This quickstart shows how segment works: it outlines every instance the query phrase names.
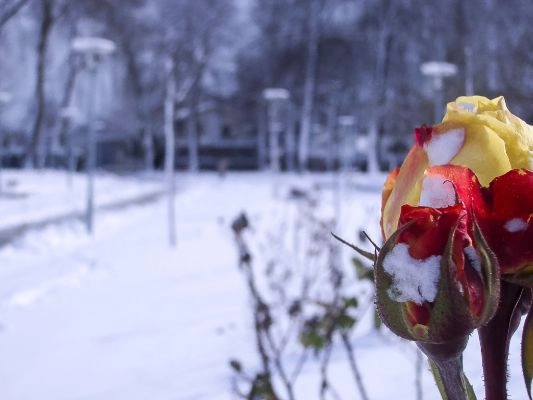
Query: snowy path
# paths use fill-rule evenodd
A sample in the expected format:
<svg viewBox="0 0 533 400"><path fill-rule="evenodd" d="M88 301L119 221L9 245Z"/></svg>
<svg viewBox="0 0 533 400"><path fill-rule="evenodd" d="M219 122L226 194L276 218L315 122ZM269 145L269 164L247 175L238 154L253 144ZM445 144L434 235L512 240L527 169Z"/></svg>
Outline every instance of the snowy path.
<svg viewBox="0 0 533 400"><path fill-rule="evenodd" d="M2 191L0 195L0 231L14 228L27 224L33 224L70 215L83 215L86 205L86 195L87 185L86 176L81 173L73 174L70 185L68 184L66 172L53 170L18 170L8 169L2 171ZM160 192L163 187L161 181L147 177L119 177L111 173L98 172L95 177L95 207L104 207Z"/></svg>
<svg viewBox="0 0 533 400"><path fill-rule="evenodd" d="M74 221L27 234L23 239L0 250L0 399L13 400L109 400L113 399L150 400L227 400L235 398L230 392L228 359L237 357L253 363L253 338L248 326L249 320L246 291L236 266L236 256L233 241L228 228L231 219L244 209L254 216L270 216L277 209L271 195L283 186L283 181L275 189L266 175L242 174L221 181L212 175L204 175L194 181L188 180L177 198L178 248L170 249L166 244L165 218L166 202L161 201L116 212L100 213L96 221L96 236L87 238L81 223ZM414 399L414 354L409 346L363 332L354 339L363 378L374 400L395 398ZM334 354L330 374L349 399L354 397L347 363L339 354ZM318 383L316 375L306 370L296 386L301 399L311 400ZM514 398L519 398L523 392L515 343L512 363ZM437 398L433 384L425 371L423 382L426 399ZM479 367L466 365L469 376L479 375Z"/></svg>

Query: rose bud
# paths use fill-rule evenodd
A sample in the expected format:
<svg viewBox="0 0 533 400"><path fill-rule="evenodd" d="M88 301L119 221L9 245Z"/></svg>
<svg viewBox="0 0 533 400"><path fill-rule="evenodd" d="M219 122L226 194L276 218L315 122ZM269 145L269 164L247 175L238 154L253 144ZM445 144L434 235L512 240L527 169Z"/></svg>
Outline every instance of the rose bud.
<svg viewBox="0 0 533 400"><path fill-rule="evenodd" d="M420 186L419 206L402 205L399 218L398 229L387 241L381 250L376 265L377 303L386 324L400 336L417 341L444 342L468 333L492 317L499 299L499 279L498 264L477 223L478 218L486 220L488 213L482 189L473 172L467 168L451 165L427 168Z"/></svg>
<svg viewBox="0 0 533 400"><path fill-rule="evenodd" d="M379 253L375 268L377 306L384 323L396 334L407 339L432 343L443 343L466 337L472 330L492 317L498 301L499 285L497 262L480 233L477 224L473 226L471 235L467 226L466 210L463 204L441 208L403 206L401 214L399 230L390 237Z"/></svg>

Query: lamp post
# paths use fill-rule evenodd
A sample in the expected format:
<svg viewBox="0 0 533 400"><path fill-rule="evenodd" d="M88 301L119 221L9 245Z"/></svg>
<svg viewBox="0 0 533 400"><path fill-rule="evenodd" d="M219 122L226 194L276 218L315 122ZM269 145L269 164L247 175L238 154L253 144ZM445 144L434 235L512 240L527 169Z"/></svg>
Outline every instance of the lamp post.
<svg viewBox="0 0 533 400"><path fill-rule="evenodd" d="M286 116L285 120L286 122L285 149L286 158L286 171L293 172L296 168L296 146L295 123L295 106L291 101L287 101Z"/></svg>
<svg viewBox="0 0 533 400"><path fill-rule="evenodd" d="M3 191L2 178L3 163L4 151L3 152L4 144L4 138L2 133L0 130L0 195ZM0 108L3 108L3 106L9 104L12 99L12 94L6 91L0 91Z"/></svg>
<svg viewBox="0 0 533 400"><path fill-rule="evenodd" d="M60 112L60 116L63 121L66 135L67 177L67 185L72 188L72 179L74 171L74 162L73 139L73 134L71 124L73 122L78 118L79 113L77 108L73 106L63 107Z"/></svg>
<svg viewBox="0 0 533 400"><path fill-rule="evenodd" d="M174 129L175 117L176 82L174 72L175 65L173 60L169 57L165 63L166 85L166 90L164 104L164 124L165 146L165 162L164 166L167 183L167 201L168 237L170 247L176 247L175 206L175 133Z"/></svg>
<svg viewBox="0 0 533 400"><path fill-rule="evenodd" d="M268 88L263 91L263 98L267 101L268 111L268 127L269 145L270 167L272 172L277 173L280 171L280 156L279 137L282 124L280 116L281 112L281 104L289 99L290 96L288 90L281 88Z"/></svg>
<svg viewBox="0 0 533 400"><path fill-rule="evenodd" d="M350 165L350 156L354 154L354 146L346 145L346 142L351 143L352 138L348 136L351 133L353 133L352 130L355 125L355 117L351 115L342 115L337 118L337 122L339 127L339 132L337 142L337 154L339 162L339 170L348 170ZM341 146L341 142L345 142L343 146Z"/></svg>
<svg viewBox="0 0 533 400"><path fill-rule="evenodd" d="M438 122L444 108L443 93L443 79L457 74L457 66L451 63L439 61L430 61L422 64L420 68L422 74L433 79L434 101L434 122Z"/></svg>
<svg viewBox="0 0 533 400"><path fill-rule="evenodd" d="M90 85L93 91L87 116L88 123L86 171L87 169L87 193L86 224L87 230L90 235L93 231L94 207L94 173L96 161L96 148L94 126L93 121L95 112L97 71L98 65L102 58L113 53L116 48L115 44L111 40L99 37L77 37L72 40L71 46L73 51L81 54L84 58L85 64L90 76Z"/></svg>

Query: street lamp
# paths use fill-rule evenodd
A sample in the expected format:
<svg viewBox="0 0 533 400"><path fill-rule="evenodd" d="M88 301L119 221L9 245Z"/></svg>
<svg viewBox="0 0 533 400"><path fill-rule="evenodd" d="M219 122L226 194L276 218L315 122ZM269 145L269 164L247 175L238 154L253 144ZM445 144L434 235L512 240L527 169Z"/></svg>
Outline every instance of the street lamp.
<svg viewBox="0 0 533 400"><path fill-rule="evenodd" d="M64 128L66 136L67 163L67 183L70 188L72 185L72 178L74 170L74 156L73 143L74 145L71 123L75 121L79 118L79 113L77 108L73 106L68 106L61 109L60 116L64 124Z"/></svg>
<svg viewBox="0 0 533 400"><path fill-rule="evenodd" d="M115 44L111 40L99 37L77 37L72 40L71 46L73 51L79 53L84 57L85 65L90 75L90 81L93 92L87 117L88 123L87 148L87 195L86 224L88 232L92 234L93 228L94 206L94 172L96 161L96 150L95 135L93 123L94 115L95 111L97 67L102 58L113 53L116 48Z"/></svg>
<svg viewBox="0 0 533 400"><path fill-rule="evenodd" d="M349 169L349 162L350 156L354 155L354 150L353 146L349 146L345 145L341 146L341 142L347 143L345 142L351 143L351 138L349 136L355 125L356 120L354 116L350 115L342 115L337 118L337 122L339 126L339 133L337 143L337 154L339 161L339 170L344 169L346 170Z"/></svg>
<svg viewBox="0 0 533 400"><path fill-rule="evenodd" d="M3 192L1 174L3 167L3 160L4 154L3 150L4 144L3 135L1 131L0 132L0 194ZM0 91L0 108L10 103L12 99L12 94L6 91Z"/></svg>
<svg viewBox="0 0 533 400"><path fill-rule="evenodd" d="M176 246L175 206L175 132L174 128L175 118L176 82L174 72L175 65L173 60L170 56L165 63L166 84L164 106L164 125L165 147L165 163L164 167L167 181L167 212L169 243L172 248Z"/></svg>
<svg viewBox="0 0 533 400"><path fill-rule="evenodd" d="M433 81L434 99L434 118L436 123L440 120L440 116L444 107L443 94L443 79L457 74L457 66L451 63L439 61L429 61L431 62L426 62L421 65L420 69L423 75L430 77Z"/></svg>
<svg viewBox="0 0 533 400"><path fill-rule="evenodd" d="M337 173L333 175L336 182L336 187L333 206L334 210L335 223L338 230L342 215L342 202L341 200L343 196L343 181L346 176L345 172L348 171L350 165L349 161L354 152L354 146L349 145L352 141L353 137L351 137L356 120L354 116L350 115L341 115L336 118L337 129L335 129L336 135L335 139L336 151L336 156L338 163Z"/></svg>
<svg viewBox="0 0 533 400"><path fill-rule="evenodd" d="M268 127L270 158L270 165L272 172L276 173L280 171L280 159L279 136L282 124L280 116L281 110L281 104L289 99L290 96L288 90L281 88L268 88L263 91L263 98L268 102Z"/></svg>

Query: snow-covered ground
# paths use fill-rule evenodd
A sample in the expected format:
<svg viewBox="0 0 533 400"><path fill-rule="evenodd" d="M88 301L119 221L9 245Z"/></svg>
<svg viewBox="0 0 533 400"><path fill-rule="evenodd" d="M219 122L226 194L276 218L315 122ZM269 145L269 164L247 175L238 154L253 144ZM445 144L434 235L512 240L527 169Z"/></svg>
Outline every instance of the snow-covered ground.
<svg viewBox="0 0 533 400"><path fill-rule="evenodd" d="M318 182L329 197L331 213L340 204L341 225L338 233L349 240L354 239L356 230L364 226L372 237L379 234L379 176L370 182L360 177L350 177L351 185L343 181L340 198L335 198L336 182L334 177L314 175L275 177L260 173L231 173L222 180L214 174L177 175L178 191L175 201L178 245L175 249L167 245L166 198L117 210L97 212L94 236L87 236L81 221L74 220L32 231L0 250L0 399L13 400L134 399L165 400L227 400L237 398L231 391L229 358L239 358L249 365L257 364L248 296L243 278L238 270L235 244L229 227L234 217L243 210L250 216L255 239L259 240L287 215L294 204L286 199L291 186L311 188ZM415 353L413 346L385 333L377 333L363 322L351 339L370 399L415 399ZM76 177L73 190L67 188L64 175L50 172L34 173L7 171L3 182L13 181L10 188L28 196L17 198L0 198L0 227L63 212L83 203L83 176ZM163 182L161 177L127 179L101 175L97 182L97 203L110 202L161 189ZM334 351L329 375L345 399L359 398L351 382L349 367L340 352ZM474 334L465 355L465 370L480 395L482 386L477 341ZM516 399L525 398L519 359L519 337L512 342L510 395ZM317 400L319 382L315 369L305 368L296 386L298 399ZM422 381L424 399L437 399L438 395L428 371L424 370ZM344 248L344 258L348 260L350 249Z"/></svg>

